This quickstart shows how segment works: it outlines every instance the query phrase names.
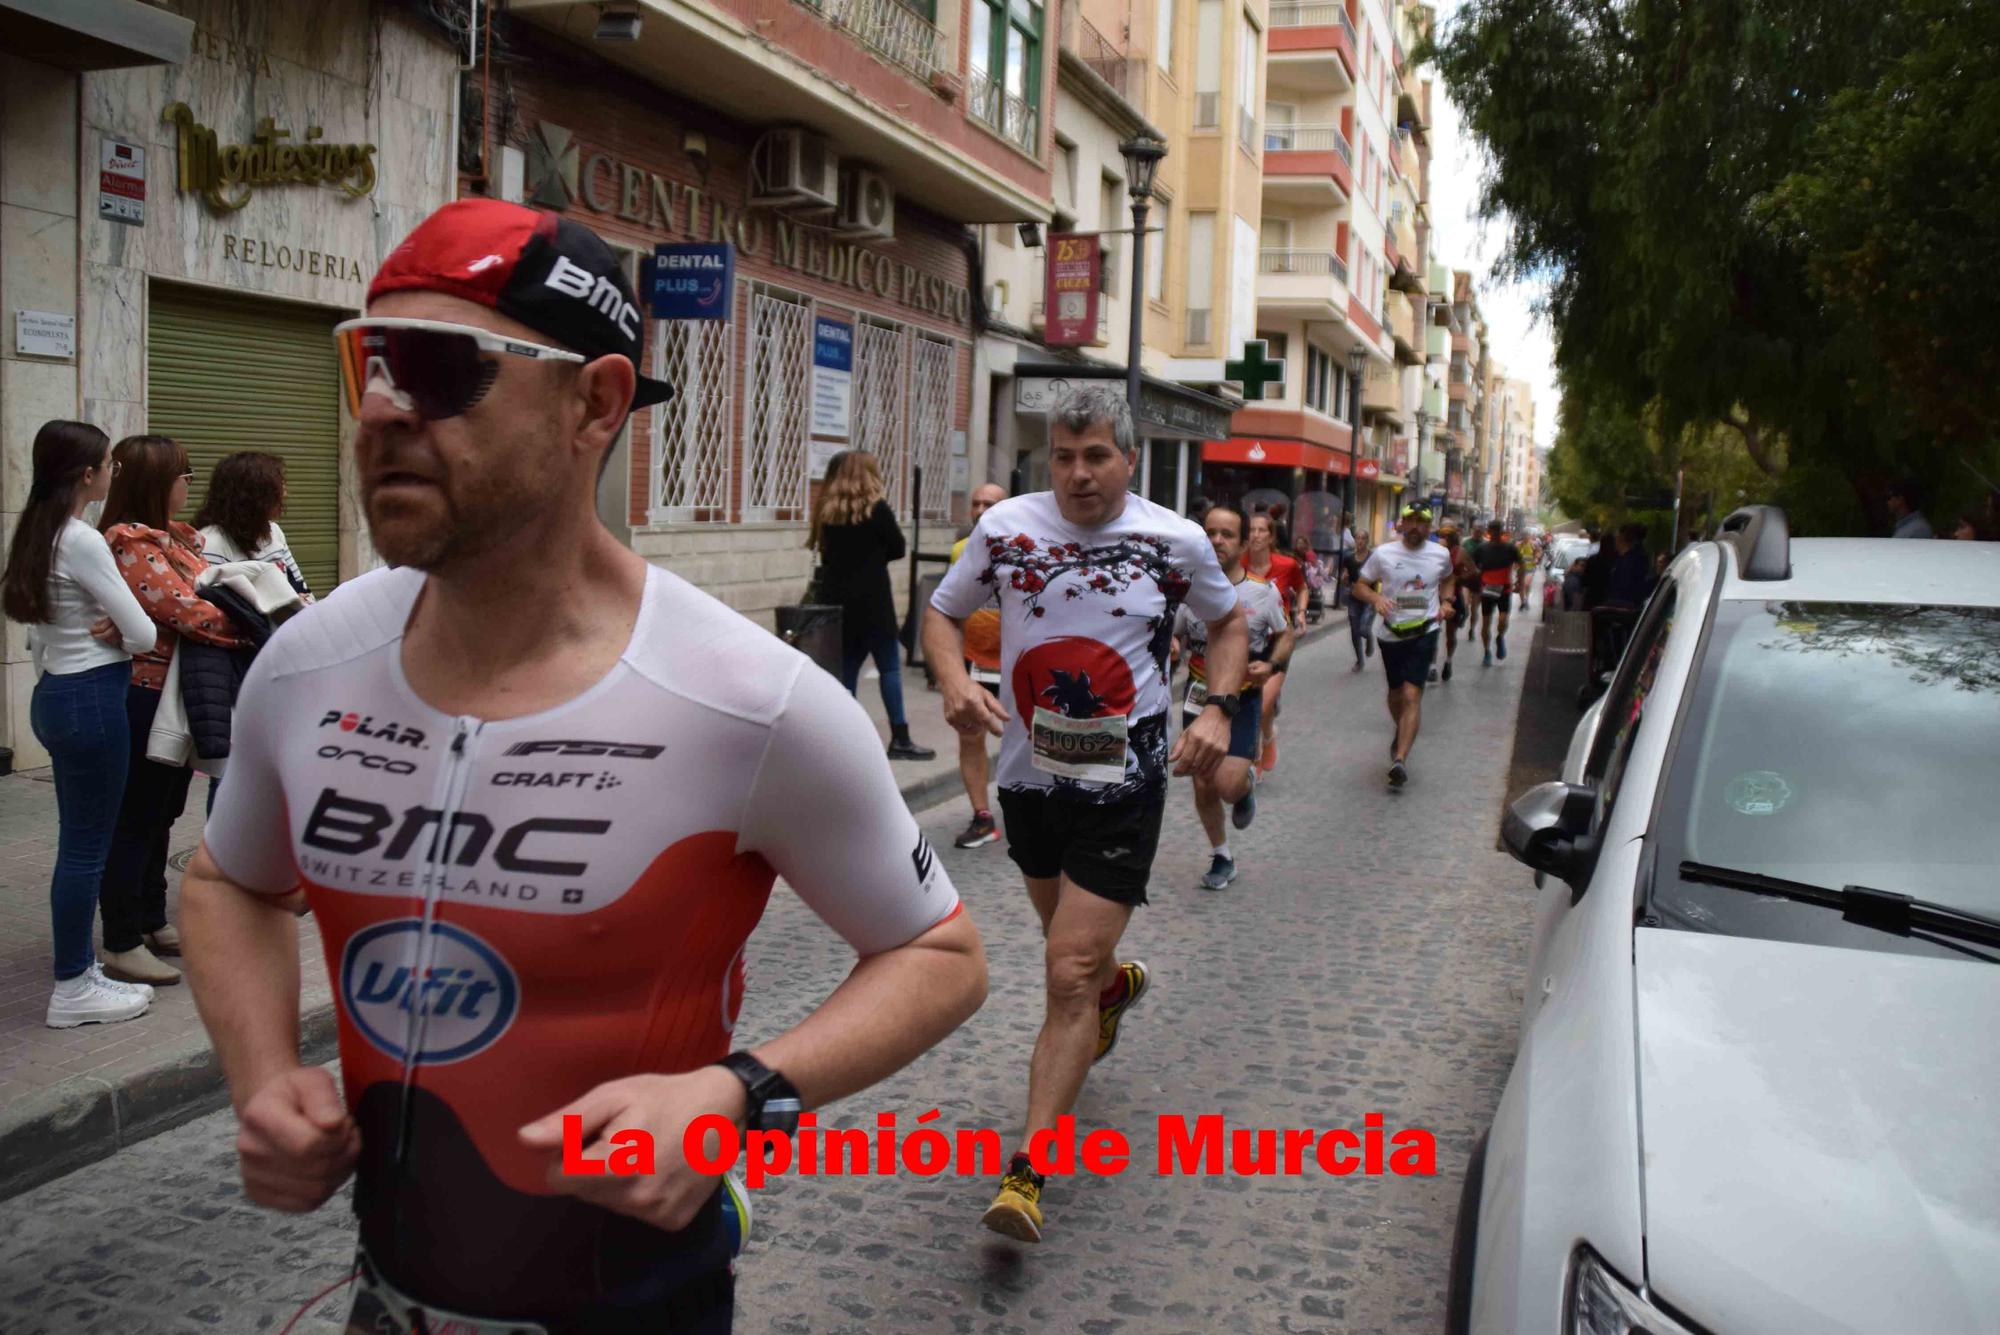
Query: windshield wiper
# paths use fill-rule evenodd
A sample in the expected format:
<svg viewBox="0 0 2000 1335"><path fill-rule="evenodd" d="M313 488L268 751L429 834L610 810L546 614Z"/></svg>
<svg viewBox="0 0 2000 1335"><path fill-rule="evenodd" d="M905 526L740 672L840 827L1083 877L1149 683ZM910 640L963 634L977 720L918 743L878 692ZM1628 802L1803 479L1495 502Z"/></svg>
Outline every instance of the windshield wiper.
<svg viewBox="0 0 2000 1335"><path fill-rule="evenodd" d="M1678 869L1681 880L1772 895L1840 910L1848 921L1904 936L1918 930L1985 945L2000 946L2000 918L1888 891L1855 885L1837 889L1692 861L1683 861Z"/></svg>

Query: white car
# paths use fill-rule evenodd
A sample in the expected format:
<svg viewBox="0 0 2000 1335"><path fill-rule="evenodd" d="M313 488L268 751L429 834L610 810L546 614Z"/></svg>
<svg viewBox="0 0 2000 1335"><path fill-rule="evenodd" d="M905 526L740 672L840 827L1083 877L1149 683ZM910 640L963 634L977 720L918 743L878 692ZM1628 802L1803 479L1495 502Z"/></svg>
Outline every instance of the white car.
<svg viewBox="0 0 2000 1335"><path fill-rule="evenodd" d="M1682 552L1643 611L1606 694L1580 724L1563 780L1531 789L1508 812L1503 839L1540 884L1516 1063L1465 1182L1451 1275L1450 1330L1574 1335L2000 1332L2000 660L2000 543L1789 539L1782 511L1758 506L1731 516L1720 539Z"/></svg>

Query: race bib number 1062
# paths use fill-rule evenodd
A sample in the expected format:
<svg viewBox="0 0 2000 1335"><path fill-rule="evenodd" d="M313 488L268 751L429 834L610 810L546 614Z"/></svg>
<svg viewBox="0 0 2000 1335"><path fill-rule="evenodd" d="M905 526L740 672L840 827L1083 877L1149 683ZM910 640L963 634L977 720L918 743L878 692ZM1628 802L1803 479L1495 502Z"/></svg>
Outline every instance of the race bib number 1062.
<svg viewBox="0 0 2000 1335"><path fill-rule="evenodd" d="M1123 715L1078 719L1037 707L1031 724L1032 766L1041 771L1085 782L1116 783L1124 781L1128 743L1128 718Z"/></svg>

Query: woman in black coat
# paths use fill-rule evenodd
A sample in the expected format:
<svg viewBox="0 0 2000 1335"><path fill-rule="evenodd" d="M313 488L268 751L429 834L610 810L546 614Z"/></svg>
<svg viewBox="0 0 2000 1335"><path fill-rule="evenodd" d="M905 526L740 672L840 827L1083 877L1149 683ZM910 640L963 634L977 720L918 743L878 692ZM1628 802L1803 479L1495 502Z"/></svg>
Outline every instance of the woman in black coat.
<svg viewBox="0 0 2000 1335"><path fill-rule="evenodd" d="M831 461L810 530L807 544L819 553L822 596L843 608L843 682L850 693L855 692L863 662L872 655L879 673L882 698L893 731L888 753L890 759L930 760L936 752L915 745L909 734L903 699L899 644L889 566L906 555L906 543L888 503L878 463L873 455L860 449L842 452Z"/></svg>

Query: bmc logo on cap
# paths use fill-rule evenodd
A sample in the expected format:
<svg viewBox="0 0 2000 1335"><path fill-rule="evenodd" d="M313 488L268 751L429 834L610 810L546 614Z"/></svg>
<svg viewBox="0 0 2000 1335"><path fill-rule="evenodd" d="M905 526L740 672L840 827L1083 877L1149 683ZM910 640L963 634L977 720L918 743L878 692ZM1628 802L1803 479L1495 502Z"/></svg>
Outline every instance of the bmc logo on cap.
<svg viewBox="0 0 2000 1335"><path fill-rule="evenodd" d="M406 1060L406 1045L422 1032L416 1064L437 1065L464 1060L490 1047L508 1029L519 1010L519 987L513 971L502 956L484 941L454 924L432 922L430 958L422 979L415 978L423 924L419 918L403 918L365 928L350 938L342 954L338 986L346 1009L358 1031L374 1046L396 1061Z"/></svg>
<svg viewBox="0 0 2000 1335"><path fill-rule="evenodd" d="M640 313L631 302L625 300L611 279L593 274L565 256L557 255L553 268L545 280L545 285L567 295L582 299L593 309L610 318L627 338L637 339L639 332Z"/></svg>

